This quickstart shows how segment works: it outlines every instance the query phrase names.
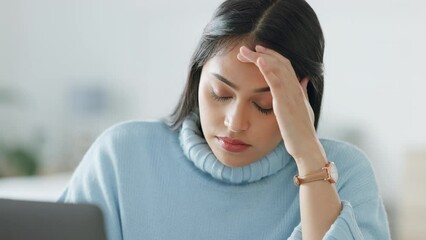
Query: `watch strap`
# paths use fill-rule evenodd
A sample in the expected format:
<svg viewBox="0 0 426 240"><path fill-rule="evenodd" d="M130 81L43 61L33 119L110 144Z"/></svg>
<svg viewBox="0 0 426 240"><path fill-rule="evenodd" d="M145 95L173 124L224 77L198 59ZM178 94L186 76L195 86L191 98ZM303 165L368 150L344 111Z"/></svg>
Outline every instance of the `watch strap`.
<svg viewBox="0 0 426 240"><path fill-rule="evenodd" d="M329 168L332 163L331 162L327 162L324 167L317 171L307 175L301 176L297 176L299 175L294 176L294 181L295 185L299 186L302 184L310 182L319 181L328 181L329 183L333 183L335 182L330 175Z"/></svg>

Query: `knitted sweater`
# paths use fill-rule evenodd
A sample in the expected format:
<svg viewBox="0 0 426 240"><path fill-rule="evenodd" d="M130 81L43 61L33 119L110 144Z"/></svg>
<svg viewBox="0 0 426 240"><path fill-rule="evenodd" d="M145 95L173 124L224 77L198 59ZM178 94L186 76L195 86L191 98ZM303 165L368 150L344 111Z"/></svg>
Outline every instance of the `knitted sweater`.
<svg viewBox="0 0 426 240"><path fill-rule="evenodd" d="M227 167L216 159L192 119L186 119L180 131L173 131L164 123L160 121L147 122L141 121L126 122L113 126L100 135L90 148L77 168L59 201L73 203L87 202L96 204L103 210L108 238L112 240L129 239L163 239L186 240L193 239L214 240L221 239L268 240L301 239L301 232L299 198L299 188L294 185L293 176L297 174L297 165L281 143L269 154L262 159L243 167ZM363 152L350 144L334 140L320 139L329 161L334 161L339 171L339 180L336 187L342 202L342 211L327 233L324 239L390 239L386 214L371 165Z"/></svg>

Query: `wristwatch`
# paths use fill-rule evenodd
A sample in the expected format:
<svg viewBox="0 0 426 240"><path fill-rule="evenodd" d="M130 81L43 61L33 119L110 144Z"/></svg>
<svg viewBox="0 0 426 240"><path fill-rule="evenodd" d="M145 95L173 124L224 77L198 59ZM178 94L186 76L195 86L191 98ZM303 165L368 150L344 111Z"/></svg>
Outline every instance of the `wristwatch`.
<svg viewBox="0 0 426 240"><path fill-rule="evenodd" d="M331 184L336 183L338 179L338 172L334 162L327 162L324 167L317 171L307 175L303 176L297 176L299 175L294 176L294 182L296 186L300 186L302 184L310 182L319 181L326 181L330 183Z"/></svg>

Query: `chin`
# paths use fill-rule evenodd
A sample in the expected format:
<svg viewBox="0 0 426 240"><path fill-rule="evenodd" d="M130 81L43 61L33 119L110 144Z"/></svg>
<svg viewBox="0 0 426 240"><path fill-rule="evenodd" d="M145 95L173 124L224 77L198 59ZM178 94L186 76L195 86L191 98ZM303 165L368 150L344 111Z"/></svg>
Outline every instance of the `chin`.
<svg viewBox="0 0 426 240"><path fill-rule="evenodd" d="M231 167L239 167L244 166L256 161L256 160L249 157L252 154L246 153L248 152L234 153L228 152L224 150L219 146L216 145L217 141L215 136L212 140L211 144L209 143L208 143L213 153L220 162L226 166Z"/></svg>
<svg viewBox="0 0 426 240"><path fill-rule="evenodd" d="M221 157L217 157L217 158L220 162L226 166L231 167L241 167L249 164L253 162L255 162L254 161L246 159L240 159L239 157L231 156L219 156Z"/></svg>

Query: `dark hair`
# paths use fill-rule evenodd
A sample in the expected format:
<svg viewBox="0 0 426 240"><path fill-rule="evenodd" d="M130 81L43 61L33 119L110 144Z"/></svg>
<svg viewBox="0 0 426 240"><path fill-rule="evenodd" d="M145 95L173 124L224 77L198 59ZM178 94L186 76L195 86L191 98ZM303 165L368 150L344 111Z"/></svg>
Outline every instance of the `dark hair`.
<svg viewBox="0 0 426 240"><path fill-rule="evenodd" d="M187 82L178 104L169 119L170 126L174 129L178 129L187 115L198 109L198 87L203 66L208 60L224 50L230 50L237 44L243 42L250 48L254 49L255 44L259 44L276 51L290 60L299 80L307 76L311 79L307 87L309 100L315 115L314 125L316 130L320 114L324 83L323 78L323 65L324 39L320 24L314 11L304 0L227 0L220 5L210 21L205 28L199 43L192 57Z"/></svg>

